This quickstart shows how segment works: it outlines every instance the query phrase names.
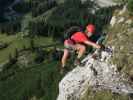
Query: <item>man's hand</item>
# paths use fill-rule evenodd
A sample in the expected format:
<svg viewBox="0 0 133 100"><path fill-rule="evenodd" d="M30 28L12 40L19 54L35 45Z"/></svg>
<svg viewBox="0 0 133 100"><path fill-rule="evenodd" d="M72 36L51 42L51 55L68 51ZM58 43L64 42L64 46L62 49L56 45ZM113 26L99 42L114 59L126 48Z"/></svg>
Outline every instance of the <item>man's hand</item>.
<svg viewBox="0 0 133 100"><path fill-rule="evenodd" d="M84 41L84 43L88 45L98 49L102 47L100 45L95 43L91 41Z"/></svg>
<svg viewBox="0 0 133 100"><path fill-rule="evenodd" d="M103 51L105 51L105 47L106 48L103 44L99 45L102 47L100 49Z"/></svg>

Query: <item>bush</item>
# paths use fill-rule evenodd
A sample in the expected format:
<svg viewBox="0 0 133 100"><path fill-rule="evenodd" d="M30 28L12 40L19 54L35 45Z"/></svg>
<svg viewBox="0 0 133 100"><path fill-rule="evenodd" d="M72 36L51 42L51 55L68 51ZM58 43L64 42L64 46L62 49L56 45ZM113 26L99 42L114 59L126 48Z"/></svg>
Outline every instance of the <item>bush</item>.
<svg viewBox="0 0 133 100"><path fill-rule="evenodd" d="M128 6L127 6L129 11L130 11L133 16L133 0L128 0Z"/></svg>
<svg viewBox="0 0 133 100"><path fill-rule="evenodd" d="M87 24L88 22L88 7L83 5L82 5L80 0L67 0L64 4L56 6L55 9L53 6L53 9L44 9L44 8L43 4L36 5L34 8L34 11L37 11L37 15L39 16L33 18L30 22L29 25L29 33L33 35L40 35L47 36L51 36L55 38L57 38L61 37L64 30L69 27L73 25L81 25L83 26ZM47 10L47 12L44 11Z"/></svg>
<svg viewBox="0 0 133 100"><path fill-rule="evenodd" d="M31 7L31 3L29 2L20 2L15 5L13 7L14 10L19 13L28 13L26 12L30 11Z"/></svg>
<svg viewBox="0 0 133 100"><path fill-rule="evenodd" d="M14 72L13 66L9 69L8 69L4 72L0 72L0 100L33 100L30 98L35 97L38 99L36 100L40 100L39 98L43 98L41 100L54 100L57 98L58 92L58 85L61 78L61 74L60 76L57 66L58 68L58 66L57 62L51 62L47 63L34 66L32 68L20 70L16 72ZM4 92L4 96L3 94Z"/></svg>
<svg viewBox="0 0 133 100"><path fill-rule="evenodd" d="M50 9L56 6L57 5L55 1L54 3L54 1L49 3L48 1L32 1L32 5L31 3L32 7L32 14L34 17L38 17L37 16L42 14L49 10Z"/></svg>
<svg viewBox="0 0 133 100"><path fill-rule="evenodd" d="M31 39L30 42L30 47L33 51L35 48L35 44L33 39Z"/></svg>
<svg viewBox="0 0 133 100"><path fill-rule="evenodd" d="M42 63L46 57L47 52L43 51L41 48L37 48L39 49L36 49L36 55L35 62L38 63ZM46 53L46 54L45 55L45 53Z"/></svg>
<svg viewBox="0 0 133 100"><path fill-rule="evenodd" d="M19 20L16 20L13 22L4 23L0 24L0 29L2 33L7 33L9 35L14 34L20 31L21 29L21 24Z"/></svg>

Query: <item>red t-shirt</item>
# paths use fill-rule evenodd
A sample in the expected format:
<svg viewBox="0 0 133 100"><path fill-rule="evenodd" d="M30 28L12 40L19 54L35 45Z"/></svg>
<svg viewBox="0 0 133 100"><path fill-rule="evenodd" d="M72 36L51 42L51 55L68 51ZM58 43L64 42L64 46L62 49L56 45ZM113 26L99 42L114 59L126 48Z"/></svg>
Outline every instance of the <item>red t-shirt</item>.
<svg viewBox="0 0 133 100"><path fill-rule="evenodd" d="M77 43L83 43L84 41L88 41L88 38L85 33L81 32L78 32L74 33L71 37L71 39L75 41Z"/></svg>

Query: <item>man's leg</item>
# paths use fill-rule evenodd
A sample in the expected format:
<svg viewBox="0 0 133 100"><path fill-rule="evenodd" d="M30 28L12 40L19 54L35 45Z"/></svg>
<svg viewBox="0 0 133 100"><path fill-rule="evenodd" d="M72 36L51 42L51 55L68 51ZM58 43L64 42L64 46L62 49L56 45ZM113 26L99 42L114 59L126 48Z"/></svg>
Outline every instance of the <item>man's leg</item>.
<svg viewBox="0 0 133 100"><path fill-rule="evenodd" d="M76 49L78 53L77 59L75 61L75 65L77 65L81 64L81 58L85 52L86 51L86 47L84 45L80 44L76 44Z"/></svg>
<svg viewBox="0 0 133 100"><path fill-rule="evenodd" d="M80 59L83 55L85 53L86 49L85 45L79 44L76 45L76 50L78 51L78 55L77 58Z"/></svg>
<svg viewBox="0 0 133 100"><path fill-rule="evenodd" d="M64 68L66 64L69 54L69 50L68 49L64 49L64 53L61 60L62 66Z"/></svg>

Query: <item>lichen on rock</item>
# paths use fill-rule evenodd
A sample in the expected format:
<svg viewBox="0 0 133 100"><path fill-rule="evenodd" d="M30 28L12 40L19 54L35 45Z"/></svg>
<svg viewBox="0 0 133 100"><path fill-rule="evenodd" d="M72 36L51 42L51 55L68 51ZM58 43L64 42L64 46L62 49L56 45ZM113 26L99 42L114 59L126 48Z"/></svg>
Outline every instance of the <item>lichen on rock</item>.
<svg viewBox="0 0 133 100"><path fill-rule="evenodd" d="M57 99L58 100L80 100L80 97L85 94L88 89L88 87L92 87L95 90L109 90L115 93L123 94L122 93L128 94L133 93L133 88L129 84L124 82L125 80L124 76L119 73L116 66L109 63L109 60L112 56L112 52L102 51L101 54L100 58L96 60L93 59L90 54L82 61L85 62L86 62L84 66L78 66L66 75L62 80L59 85L59 95Z"/></svg>

